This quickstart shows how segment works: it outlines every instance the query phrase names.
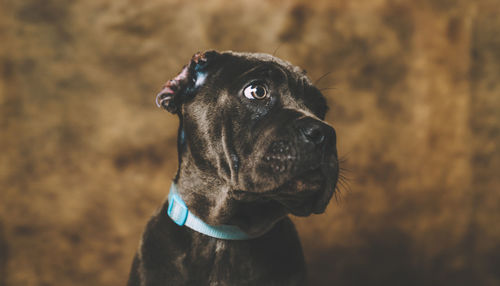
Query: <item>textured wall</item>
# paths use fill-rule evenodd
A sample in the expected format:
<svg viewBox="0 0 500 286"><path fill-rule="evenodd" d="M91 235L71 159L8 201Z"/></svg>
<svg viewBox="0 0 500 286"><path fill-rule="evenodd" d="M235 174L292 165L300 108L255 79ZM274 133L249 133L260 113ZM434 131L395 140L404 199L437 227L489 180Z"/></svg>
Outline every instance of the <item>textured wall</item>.
<svg viewBox="0 0 500 286"><path fill-rule="evenodd" d="M154 107L154 97L164 81L175 75L196 51L209 49L268 52L276 54L306 69L313 81L328 73L319 83L332 107L326 119L337 128L339 146L350 183L324 215L295 220L302 238L313 285L499 285L500 242L500 9L498 1L427 0L423 1L358 0L316 1L190 1L0 0L0 286L43 285L124 285L144 224L166 194L176 167L175 135L177 118Z"/></svg>

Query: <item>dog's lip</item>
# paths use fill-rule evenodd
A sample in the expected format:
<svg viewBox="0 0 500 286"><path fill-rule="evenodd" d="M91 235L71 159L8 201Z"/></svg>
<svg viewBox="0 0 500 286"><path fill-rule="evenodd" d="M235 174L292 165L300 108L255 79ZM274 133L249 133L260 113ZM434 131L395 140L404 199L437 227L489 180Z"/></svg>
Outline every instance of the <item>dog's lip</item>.
<svg viewBox="0 0 500 286"><path fill-rule="evenodd" d="M326 162L320 162L306 168L301 172L290 177L281 184L270 189L252 190L237 189L232 191L233 198L240 201L273 201L277 202L285 208L292 214L298 216L306 216L323 213L328 203L329 199L333 194L335 188L336 182L335 170L338 169L337 165Z"/></svg>
<svg viewBox="0 0 500 286"><path fill-rule="evenodd" d="M266 199L271 198L282 195L286 196L293 195L297 195L299 192L301 196L311 196L311 191L312 183L316 183L316 184L325 182L326 180L324 176L321 172L320 168L317 168L308 170L290 178L280 185L271 189L264 190L258 191L252 191L237 189L232 191L236 195L252 195L259 196ZM303 191L291 190L295 187L303 190ZM324 189L320 186L315 186L317 190ZM309 189L304 190L308 185Z"/></svg>
<svg viewBox="0 0 500 286"><path fill-rule="evenodd" d="M274 200L280 203L294 215L299 216L307 216L314 212L314 208L317 200L319 196L319 191L309 192L304 194L306 195L293 198L294 197L283 197L275 198Z"/></svg>
<svg viewBox="0 0 500 286"><path fill-rule="evenodd" d="M308 170L300 174L293 177L280 186L274 189L261 193L262 196L268 199L279 202L282 205L293 214L299 216L307 216L314 212L318 212L315 208L318 200L326 189L325 185L327 181L325 176L321 171L319 167L314 169Z"/></svg>

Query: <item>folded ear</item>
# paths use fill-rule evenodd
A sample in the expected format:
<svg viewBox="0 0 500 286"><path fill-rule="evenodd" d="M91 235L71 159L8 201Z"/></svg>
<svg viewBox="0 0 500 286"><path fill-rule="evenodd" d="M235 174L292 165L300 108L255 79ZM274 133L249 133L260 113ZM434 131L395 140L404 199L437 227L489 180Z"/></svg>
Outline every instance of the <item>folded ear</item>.
<svg viewBox="0 0 500 286"><path fill-rule="evenodd" d="M203 82L206 76L205 69L207 65L215 56L220 55L215 51L208 51L206 52L194 54L190 62L184 66L180 73L174 78L166 83L156 97L156 103L158 107L161 107L174 114L180 112L180 108L185 98L203 84Z"/></svg>

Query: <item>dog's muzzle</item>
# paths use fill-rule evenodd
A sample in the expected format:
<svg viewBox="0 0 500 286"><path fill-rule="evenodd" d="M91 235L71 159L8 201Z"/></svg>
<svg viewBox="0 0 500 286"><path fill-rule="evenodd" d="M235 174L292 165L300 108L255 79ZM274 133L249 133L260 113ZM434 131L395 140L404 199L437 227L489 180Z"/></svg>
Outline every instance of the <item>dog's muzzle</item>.
<svg viewBox="0 0 500 286"><path fill-rule="evenodd" d="M296 120L292 123L292 127L287 134L284 134L271 143L262 160L264 169L269 173L269 177L276 182L277 188L265 193L265 195L281 203L292 213L299 216L306 216L312 213L323 213L334 192L338 176L338 164L336 146L336 137L335 130L326 123L310 117L305 117Z"/></svg>

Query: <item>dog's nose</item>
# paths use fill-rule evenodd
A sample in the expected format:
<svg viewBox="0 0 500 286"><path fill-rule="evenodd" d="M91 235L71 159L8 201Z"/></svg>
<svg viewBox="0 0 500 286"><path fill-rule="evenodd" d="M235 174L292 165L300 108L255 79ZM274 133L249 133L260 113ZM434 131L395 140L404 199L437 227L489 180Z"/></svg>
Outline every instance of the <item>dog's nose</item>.
<svg viewBox="0 0 500 286"><path fill-rule="evenodd" d="M317 146L322 145L326 139L331 139L335 140L335 132L333 128L319 121L312 119L311 120L305 119L307 120L301 120L298 127L301 134L302 134L301 138L307 143L312 143Z"/></svg>
<svg viewBox="0 0 500 286"><path fill-rule="evenodd" d="M303 126L301 129L302 134L305 136L306 140L317 145L321 144L324 140L325 136L322 130L321 126L318 125L320 124L308 124L310 125Z"/></svg>

